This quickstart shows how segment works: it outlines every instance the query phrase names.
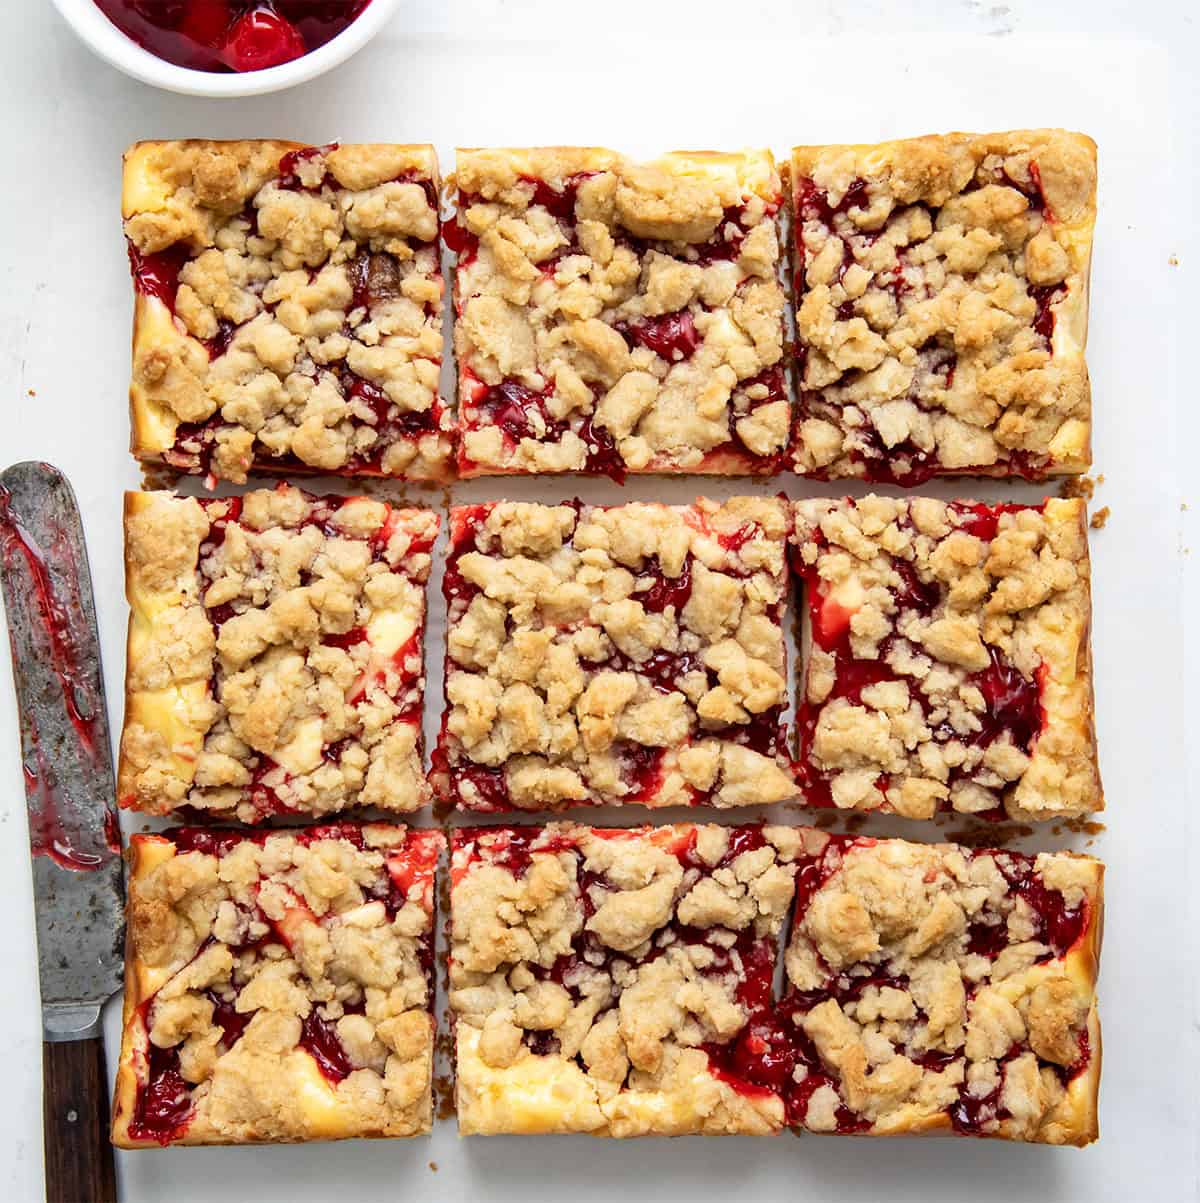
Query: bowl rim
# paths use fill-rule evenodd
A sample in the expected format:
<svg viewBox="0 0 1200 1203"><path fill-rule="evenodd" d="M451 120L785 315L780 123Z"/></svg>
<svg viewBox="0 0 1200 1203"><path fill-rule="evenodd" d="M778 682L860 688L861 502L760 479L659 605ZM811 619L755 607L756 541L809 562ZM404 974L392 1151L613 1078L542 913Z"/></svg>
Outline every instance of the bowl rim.
<svg viewBox="0 0 1200 1203"><path fill-rule="evenodd" d="M271 93L313 79L348 59L366 44L394 14L400 0L372 0L358 18L326 44L294 61L254 72L225 74L202 71L169 63L140 46L118 29L92 0L52 0L55 8L82 41L99 57L131 77L149 85L182 94L206 97L245 97Z"/></svg>

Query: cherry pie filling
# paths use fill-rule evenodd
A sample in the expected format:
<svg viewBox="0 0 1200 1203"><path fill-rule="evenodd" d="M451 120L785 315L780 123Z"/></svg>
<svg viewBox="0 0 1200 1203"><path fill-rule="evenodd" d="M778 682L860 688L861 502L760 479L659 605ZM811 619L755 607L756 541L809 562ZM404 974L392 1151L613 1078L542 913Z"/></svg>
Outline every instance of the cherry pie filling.
<svg viewBox="0 0 1200 1203"><path fill-rule="evenodd" d="M675 917L655 930L648 951L636 959L611 949L586 928L597 907L596 898L613 888L604 874L588 871L575 841L568 836L543 837L540 828L460 828L455 831L456 848L486 836L492 842L503 830L502 844L491 843L485 855L476 848L468 861L456 857L453 881L456 885L478 861L498 865L519 878L527 872L534 855L573 852L578 860L576 873L583 923L573 939L571 951L558 957L551 967L527 965L535 979L552 981L566 989L576 1004L584 999L578 984L599 970L615 982L628 981L637 970L659 958L674 944L706 945L714 955L704 973L717 977L737 974L736 1000L751 1015L751 1025L771 1002L777 943L772 936L757 936L753 924L736 934L723 927L703 928L681 924ZM761 824L731 828L727 850L715 864L707 864L696 855L696 830L691 830L669 848L685 869L707 876L727 867L742 854L757 850L766 844ZM742 1093L751 1096L778 1093L770 1083L743 1072L734 1051L746 1037L749 1025L735 1041L703 1043L713 1074ZM552 1032L525 1030L523 1043L535 1055L561 1055L559 1042ZM612 840L639 838L638 830L590 829L593 835ZM596 1013L596 1021L619 1003L619 987L609 1006ZM577 1053L574 1059L586 1073L587 1067Z"/></svg>
<svg viewBox="0 0 1200 1203"><path fill-rule="evenodd" d="M821 988L803 992L789 985L780 1003L773 1005L769 986L736 1042L707 1050L716 1073L746 1093L764 1092L783 1096L788 1126L802 1128L810 1099L824 1085L840 1094L838 1072L825 1064L802 1026L804 1016L818 1004L832 999L842 1006L858 998L869 987L890 987L908 992L909 977L861 965L835 972L817 955L827 980ZM1035 857L1019 853L965 850L970 857L992 856L1008 884L1010 894L1025 900L1036 917L1035 939L1049 947L1036 964L1063 958L1087 932L1091 918L1087 902L1069 909L1062 894L1047 887L1035 869ZM833 835L823 853L803 859L797 872L794 923L800 924L814 896L838 869L848 848L875 844L868 838ZM996 1088L984 1097L970 1093L965 1079L949 1114L953 1129L960 1135L982 1136L1010 1115L1000 1103L1003 1073ZM993 922L976 921L969 930L967 951L994 961L1010 944L1003 915L996 913ZM1086 1025L1077 1034L1079 1057L1068 1068L1039 1058L1039 1067L1051 1069L1065 1087L1089 1067L1091 1052ZM836 1133L851 1134L868 1131L873 1124L842 1103L836 1108ZM907 1054L915 1063L939 1073L964 1054L929 1050ZM1016 1043L1000 1061L1000 1068L1026 1050ZM976 990L967 982L968 1000ZM928 1017L917 1007L918 1021Z"/></svg>
<svg viewBox="0 0 1200 1203"><path fill-rule="evenodd" d="M591 412L582 417L574 411L562 419L551 416L546 403L556 392L552 381L540 393L511 378L489 387L462 364L459 369L462 431L498 426L503 432L505 451L512 452L523 439L555 443L568 431L574 432L588 448L583 473L605 475L623 484L627 468L608 430L593 425ZM690 309L613 324L631 349L645 346L670 365L690 358L703 341ZM738 457L757 472L771 473L782 463L782 453L765 457L750 450L737 433L735 421L762 406L788 398L784 368L778 365L738 384L731 403L729 441ZM581 252L576 228L575 205L579 185L596 172L582 172L568 178L560 190L543 180L524 177L534 188L531 206L541 206L555 218L568 242L539 266L546 277L553 276L560 260ZM748 221L745 207L726 208L724 218L709 242L688 244L685 261L702 266L718 261L737 259ZM477 256L479 239L457 220L443 224L443 241L458 256L458 280ZM632 249L641 261L654 251L680 257L673 244L640 238L622 229L611 231L615 244ZM457 209L460 214L483 198L459 190ZM480 467L459 447L459 471L467 473ZM766 218L772 221L781 207L778 199L766 207ZM456 314L461 318L466 298L456 289ZM728 449L718 447L705 458L727 455ZM593 388L593 407L601 398Z"/></svg>
<svg viewBox="0 0 1200 1203"><path fill-rule="evenodd" d="M371 0L94 0L97 6L118 29L144 49L173 65L214 73L258 71L300 58L332 40L357 19L367 7Z"/></svg>
<svg viewBox="0 0 1200 1203"><path fill-rule="evenodd" d="M797 769L808 806L834 808L828 773L817 765L812 754L815 731L823 708L840 698L860 706L864 688L892 679L909 685L909 696L918 702L928 720L935 707L916 679L898 674L887 662L889 653L901 636L889 634L880 643L876 659L857 659L850 645L852 613L827 596L816 566L805 565L797 554L794 558L795 571L804 584L813 645L834 656L835 683L822 703L812 704L804 693L798 708L799 754ZM1047 668L1043 661L1030 680L996 646L987 645L991 665L967 678L966 684L978 687L987 705L976 717L977 729L968 735L957 730L946 720L929 724L933 739L940 743L958 741L981 751L1007 733L1015 747L1029 756L1046 721L1042 697ZM925 580L910 562L896 558L890 566L901 578L901 586L893 592L896 614L910 609L927 618L943 605L945 591L936 579ZM993 505L952 503L950 508L965 519L958 528L988 543L995 537L1001 515L1035 507L1006 503ZM946 786L969 778L975 770L964 765L952 768ZM978 813L977 817L996 821L1006 818L1003 805ZM880 774L875 786L885 797L890 784L888 774ZM822 549L828 544L819 529L810 536ZM947 799L941 809L952 810Z"/></svg>
<svg viewBox="0 0 1200 1203"><path fill-rule="evenodd" d="M805 274L812 257L805 238L816 231L842 239L843 257L835 279L840 284L847 270L857 263L856 250L862 252L874 244L885 230L860 230L847 216L851 209L866 209L869 204L867 180L856 178L836 205L811 178L796 179L795 290L798 299L807 293ZM854 427L860 446L850 452L863 480L873 483L889 483L912 489L935 476L963 470L946 468L935 450L926 450L908 438L887 446L876 428L868 422ZM949 335L943 331L916 349L917 367L910 390L903 398L924 409L935 408L934 396L952 386L958 356ZM842 404L823 391L802 387L809 348L802 337L797 339L798 395L797 422L812 417L823 418L844 429L847 423L840 412ZM1031 325L1044 342L1044 349L1052 356L1056 306L1066 297L1066 284L1025 286L1036 307ZM899 248L898 262L888 287L899 311L928 299L931 294ZM1051 463L1049 455L1013 449L996 468L979 467L971 471L1019 476L1031 480L1043 480ZM962 193L974 191L988 183L1001 184L1023 193L1031 211L1040 212L1048 223L1055 219L1045 200L1036 163L1029 164L1033 185L1022 185L998 168L992 181L975 178ZM845 321L859 315L856 302L848 299L837 309L837 320ZM862 378L864 372L852 368L836 383L839 389ZM904 206L924 210L936 229L937 210L923 202ZM821 470L809 470L804 474L819 479L827 477Z"/></svg>
<svg viewBox="0 0 1200 1203"><path fill-rule="evenodd" d="M437 746L432 757L434 772L449 782L454 806L483 813L514 810L506 783L504 767L483 766L458 757L448 727L448 712L443 718ZM664 695L675 692L681 679L691 673L705 673L710 686L717 684L717 673L705 666L698 654L660 650L640 661L635 661L613 646L604 660L580 662L586 673L605 671L636 673ZM452 527L443 586L450 627L481 590L458 571L458 562L463 555L479 549L476 536L492 507L481 505L461 508ZM664 777L669 749L620 740L617 751L623 767L623 802L644 803L655 798ZM750 716L749 722L702 732L790 763L784 704ZM637 576L649 586L632 594L648 612L661 612L671 605L679 615L691 594L691 556L687 557L678 577L666 577L655 557L643 565ZM760 532L756 524L748 523L735 531L717 536L722 546L733 552ZM702 805L709 796L693 789L689 805ZM782 603L769 608L766 615L778 626ZM453 669L454 663L448 653L446 661L447 676ZM462 785L469 782L473 796L464 796ZM741 575L732 566L721 569L728 575ZM579 514L582 502L569 502Z"/></svg>
<svg viewBox="0 0 1200 1203"><path fill-rule="evenodd" d="M380 689L398 708L392 723L408 723L420 731L422 707L423 666L421 633L419 629L383 662L373 655L367 626L356 625L343 632L323 632L320 645L347 650L363 668L346 701L352 706L363 701ZM286 800L291 774L267 754L251 751L251 782L246 791L259 819L273 816L305 813ZM213 582L211 571L229 525L238 523L243 509L241 496L221 499L199 498L199 502L213 518L209 532L200 547L198 569L202 599ZM331 496L310 499L311 509L298 528L316 525L327 537L350 538L332 518L351 498ZM375 561L382 560L400 519L394 510L383 525L367 539ZM217 638L224 623L251 607L243 598L230 603L205 607ZM322 748L323 762L339 764L352 739L344 738ZM436 536L414 537L407 554L429 554ZM215 663L211 692L219 700L222 694L224 675L218 659ZM192 821L204 821L205 811L189 807L184 811ZM301 573L300 585L307 584L311 578L307 571Z"/></svg>
<svg viewBox="0 0 1200 1203"><path fill-rule="evenodd" d="M193 1087L181 1077L179 1047L161 1048L147 1038L138 1066L138 1087L128 1131L131 1139L167 1145L185 1135L194 1111ZM382 901L390 923L408 900L408 891L415 883L431 889L439 857L440 837L435 834L411 831L404 844L384 849L386 874L364 888L367 901ZM299 897L282 921L271 921L256 905L251 912L239 907L243 930L264 933L237 945L225 944L239 956L256 955L271 958L291 952L292 934L299 924L321 922ZM303 1021L299 1046L311 1055L324 1078L334 1087L355 1069L333 1025L315 1006ZM175 846L177 855L195 852L220 858L247 840L261 845L278 832L185 827L161 833ZM257 1012L237 1010L237 990L231 987L224 992L209 990L206 996L213 1005L213 1022L223 1030L218 1052L230 1051ZM360 852L368 850L361 827L350 822L287 830L287 835L305 846L323 840L346 840ZM418 953L427 982L431 982L433 947L427 935L419 940ZM140 1028L148 1034L152 1026L157 991L138 1007ZM177 972L182 972L217 941L211 934ZM361 997L343 1002L343 1014L362 1013L365 1001Z"/></svg>
<svg viewBox="0 0 1200 1203"><path fill-rule="evenodd" d="M307 371L296 370L315 382L332 376L339 392L350 404L349 419L356 429L369 433L365 449L356 451L335 472L342 475L382 475L384 454L390 446L446 431L450 419L436 394L429 409L423 411L402 409L378 386L356 374L342 361L320 364L309 361ZM362 249L348 266L353 295L341 331L349 339L360 323L371 320L374 308L400 297L401 273L393 255ZM177 244L155 254L143 254L127 238L127 249L135 291L158 300L169 310L178 327L184 327L175 309L182 268L194 257L188 247ZM161 456L165 463L183 472L208 476L211 484L218 432L230 426L219 409L203 422L178 422L173 446ZM316 193L339 186L328 170L317 185L305 185L297 174L297 165L338 148L337 143L286 152L279 161L278 188ZM256 443L255 466L276 471L310 473L318 470L290 451L276 453ZM215 337L200 340L212 361L222 358L243 326L221 317ZM411 171L395 176L391 182L419 184L436 214L439 204L434 182ZM241 223L250 236L258 236L258 209L251 203L226 224ZM262 301L263 281L247 283L246 288L260 296L261 307L251 320L263 313L275 314L279 303ZM407 237L415 252L432 249L436 263L439 244ZM440 317L439 307L425 302L422 307L427 319ZM309 268L309 281L316 279L319 269Z"/></svg>

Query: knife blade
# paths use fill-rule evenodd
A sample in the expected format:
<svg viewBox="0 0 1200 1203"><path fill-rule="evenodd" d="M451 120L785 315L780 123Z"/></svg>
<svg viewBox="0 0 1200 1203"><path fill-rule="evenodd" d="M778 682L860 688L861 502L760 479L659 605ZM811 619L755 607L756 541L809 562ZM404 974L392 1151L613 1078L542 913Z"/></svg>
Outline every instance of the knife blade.
<svg viewBox="0 0 1200 1203"><path fill-rule="evenodd" d="M48 1203L116 1203L115 1164L108 1129L108 1080L100 1023L102 1004L120 985L124 936L123 875L104 687L91 581L78 507L69 484L56 468L41 462L23 462L0 473L0 584L6 609L18 710L29 828L43 1026L43 1103L45 1187Z"/></svg>
<svg viewBox="0 0 1200 1203"><path fill-rule="evenodd" d="M101 1004L119 987L123 963L124 893L110 742L94 602L82 527L73 491L63 475L49 464L31 461L15 464L0 475L0 576L6 608L19 713L32 862L44 1033L48 1041L77 1039L98 1033Z"/></svg>

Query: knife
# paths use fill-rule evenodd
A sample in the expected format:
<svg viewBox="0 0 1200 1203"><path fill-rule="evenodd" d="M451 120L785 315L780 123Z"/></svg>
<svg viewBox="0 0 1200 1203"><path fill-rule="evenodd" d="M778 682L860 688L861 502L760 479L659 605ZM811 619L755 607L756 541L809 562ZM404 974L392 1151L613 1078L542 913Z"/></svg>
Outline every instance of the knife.
<svg viewBox="0 0 1200 1203"><path fill-rule="evenodd" d="M0 573L11 645L29 826L43 1024L43 1097L46 1198L51 1203L116 1203L115 1167L108 1129L108 1082L100 1024L101 1005L121 984L124 919L123 875L105 697L91 580L78 509L71 486L57 469L46 463L23 461L0 473Z"/></svg>

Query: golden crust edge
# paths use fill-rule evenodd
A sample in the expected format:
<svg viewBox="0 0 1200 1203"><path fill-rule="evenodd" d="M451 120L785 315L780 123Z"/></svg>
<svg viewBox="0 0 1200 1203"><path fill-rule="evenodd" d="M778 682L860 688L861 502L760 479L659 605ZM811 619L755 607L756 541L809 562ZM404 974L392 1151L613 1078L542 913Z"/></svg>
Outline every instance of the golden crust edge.
<svg viewBox="0 0 1200 1203"><path fill-rule="evenodd" d="M1071 693L1078 697L1078 714L1066 722L1087 747L1094 788L1094 804L1083 810L1058 810L1034 811L1014 807L1013 817L1039 822L1084 817L1102 812L1106 807L1099 769L1098 748L1095 732L1095 696L1091 637L1092 615L1089 531L1086 502L1080 498L1047 498L1044 511L1049 522L1074 525L1084 550L1083 559L1088 567L1088 573L1078 586L1080 594L1076 611L1078 622L1073 643L1074 678ZM1036 744L1031 764L1038 759L1039 751Z"/></svg>
<svg viewBox="0 0 1200 1203"><path fill-rule="evenodd" d="M155 153L167 148L181 150L204 148L250 158L256 151L269 150L281 157L289 152L307 149L320 145L285 139L260 138L220 139L185 138L181 139L143 139L130 144L122 154L122 215L126 219L143 210L132 203L133 183L136 171ZM415 168L427 168L436 191L440 186L440 170L436 148L431 142L404 143L378 142L348 142L336 144L339 149L384 149L407 153Z"/></svg>
<svg viewBox="0 0 1200 1203"><path fill-rule="evenodd" d="M773 152L767 147L752 147L734 151L698 150L673 150L643 159L635 159L618 151L598 146L545 145L521 147L509 146L490 147L460 146L456 148L456 171L446 179L447 188L454 188L458 169L464 162L503 159L517 166L523 174L547 179L582 171L603 171L625 166L658 166L685 174L689 165L704 173L734 168L738 181L766 200L782 199L781 177ZM758 186L764 176L768 186Z"/></svg>
<svg viewBox="0 0 1200 1203"><path fill-rule="evenodd" d="M131 920L134 888L151 870L159 861L170 857L148 857L147 852L151 844L175 856L175 849L170 840L161 835L138 833L130 837L126 855L129 867L126 908L125 961L122 1017L122 1035L112 1103L111 1140L116 1147L129 1150L158 1147L157 1142L134 1139L128 1132L136 1100L140 1079L134 1064L136 1035L136 1014L145 1000L142 989L142 965L136 951Z"/></svg>
<svg viewBox="0 0 1200 1203"><path fill-rule="evenodd" d="M155 621L135 597L131 582L134 576L129 528L131 520L137 513L150 508L158 497L179 501L187 501L168 491L127 491L124 496L122 529L126 601L129 607L126 635L126 660L124 678L124 714L118 748L117 777L117 801L124 808L149 814L168 815L176 808L169 806L157 811L126 803L122 800L133 797L133 778L137 775L125 752L124 739L127 731L134 722L149 726L144 720L152 716L158 708L151 703L149 691L132 689L130 668L138 661L136 631L139 621L152 631ZM193 727L187 732L201 745L207 731ZM202 685L207 689L205 682L189 682L190 686Z"/></svg>

